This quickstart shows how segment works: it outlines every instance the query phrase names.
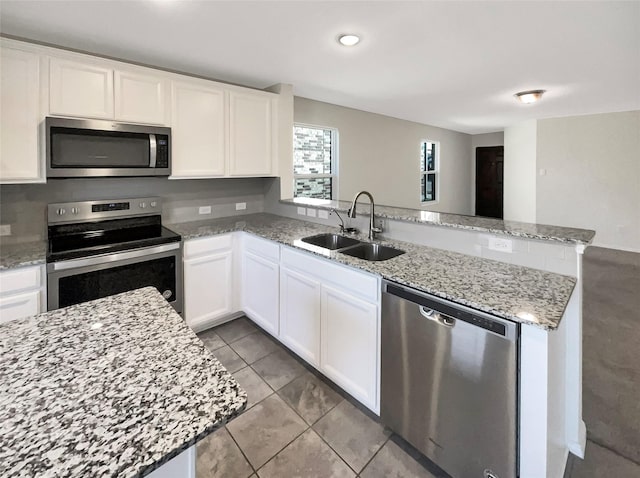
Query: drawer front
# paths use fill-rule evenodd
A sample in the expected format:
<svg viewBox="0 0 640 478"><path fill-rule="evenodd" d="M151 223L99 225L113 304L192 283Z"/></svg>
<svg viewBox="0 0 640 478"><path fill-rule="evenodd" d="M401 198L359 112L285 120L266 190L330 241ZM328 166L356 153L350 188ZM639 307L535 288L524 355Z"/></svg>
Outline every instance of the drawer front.
<svg viewBox="0 0 640 478"><path fill-rule="evenodd" d="M224 234L224 235L201 238L189 239L184 242L184 246L183 255L184 259L188 259L232 249L232 234Z"/></svg>
<svg viewBox="0 0 640 478"><path fill-rule="evenodd" d="M14 320L32 316L40 313L40 291L36 290L21 294L13 295L0 298L0 324Z"/></svg>
<svg viewBox="0 0 640 478"><path fill-rule="evenodd" d="M280 259L280 247L278 243L271 241L259 238L247 233L243 234L243 246L245 251L250 252L258 256L278 263Z"/></svg>
<svg viewBox="0 0 640 478"><path fill-rule="evenodd" d="M355 270L349 267L333 263L321 258L317 258L307 253L300 252L283 246L281 263L287 267L315 276L323 282L329 284L342 291L350 293L367 301L377 303L379 296L379 281L377 277L371 274Z"/></svg>
<svg viewBox="0 0 640 478"><path fill-rule="evenodd" d="M2 295L28 289L40 288L41 284L41 266L35 266L6 271L0 273L0 293Z"/></svg>

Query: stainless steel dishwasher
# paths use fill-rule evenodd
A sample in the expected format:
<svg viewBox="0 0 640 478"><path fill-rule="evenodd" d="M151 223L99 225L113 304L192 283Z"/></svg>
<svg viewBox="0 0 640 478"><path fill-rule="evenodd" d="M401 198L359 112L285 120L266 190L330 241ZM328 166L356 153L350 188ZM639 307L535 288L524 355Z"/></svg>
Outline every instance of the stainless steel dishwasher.
<svg viewBox="0 0 640 478"><path fill-rule="evenodd" d="M381 345L381 420L454 478L513 478L517 476L517 436L518 356L519 327L516 323L501 319L392 282L383 281Z"/></svg>

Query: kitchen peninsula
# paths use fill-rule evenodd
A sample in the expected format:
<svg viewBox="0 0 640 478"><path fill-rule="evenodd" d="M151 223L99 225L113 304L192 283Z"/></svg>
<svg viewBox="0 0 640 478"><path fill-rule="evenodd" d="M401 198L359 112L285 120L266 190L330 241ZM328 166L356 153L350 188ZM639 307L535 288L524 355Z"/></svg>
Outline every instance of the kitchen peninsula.
<svg viewBox="0 0 640 478"><path fill-rule="evenodd" d="M154 288L149 287L13 321L0 326L0 375L3 385L0 395L0 476L126 477L141 476L195 476L194 444L242 411L246 405L247 395Z"/></svg>

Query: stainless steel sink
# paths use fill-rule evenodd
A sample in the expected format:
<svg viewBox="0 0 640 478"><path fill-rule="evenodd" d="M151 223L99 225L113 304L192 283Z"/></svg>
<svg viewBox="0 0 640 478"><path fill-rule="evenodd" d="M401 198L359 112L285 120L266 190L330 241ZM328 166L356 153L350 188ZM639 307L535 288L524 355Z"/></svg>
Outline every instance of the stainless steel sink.
<svg viewBox="0 0 640 478"><path fill-rule="evenodd" d="M330 250L335 250L353 246L360 244L360 241L355 239L332 233L323 233L325 234L320 234L303 238L302 239L303 242Z"/></svg>
<svg viewBox="0 0 640 478"><path fill-rule="evenodd" d="M374 243L361 243L361 244L344 250L339 252L347 255L369 261L382 261L390 259L405 253L405 251Z"/></svg>

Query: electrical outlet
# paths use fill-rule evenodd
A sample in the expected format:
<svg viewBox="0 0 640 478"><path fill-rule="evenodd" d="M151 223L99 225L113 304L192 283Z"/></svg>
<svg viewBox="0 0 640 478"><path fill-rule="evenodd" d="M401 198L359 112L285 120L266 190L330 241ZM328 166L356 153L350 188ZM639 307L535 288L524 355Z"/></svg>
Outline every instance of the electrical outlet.
<svg viewBox="0 0 640 478"><path fill-rule="evenodd" d="M508 253L512 253L512 247L513 243L512 240L501 238L493 237L489 237L489 241L488 248L491 250L503 252Z"/></svg>
<svg viewBox="0 0 640 478"><path fill-rule="evenodd" d="M306 214L310 217L316 217L316 209L307 208Z"/></svg>
<svg viewBox="0 0 640 478"><path fill-rule="evenodd" d="M297 214L300 215L306 215L306 208L302 207L298 207L297 210Z"/></svg>
<svg viewBox="0 0 640 478"><path fill-rule="evenodd" d="M211 206L200 206L198 212L202 215L207 214L211 214L211 210L212 210Z"/></svg>
<svg viewBox="0 0 640 478"><path fill-rule="evenodd" d="M9 224L5 224L7 225L0 225L0 236L7 236L11 235L11 225Z"/></svg>
<svg viewBox="0 0 640 478"><path fill-rule="evenodd" d="M329 212L325 210L319 210L318 213L318 217L322 219L328 219L329 216Z"/></svg>
<svg viewBox="0 0 640 478"><path fill-rule="evenodd" d="M246 202L239 202L241 203L236 203L236 205L235 206L236 210L246 210Z"/></svg>

